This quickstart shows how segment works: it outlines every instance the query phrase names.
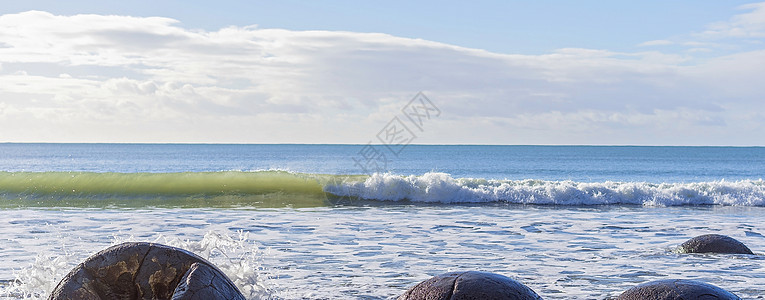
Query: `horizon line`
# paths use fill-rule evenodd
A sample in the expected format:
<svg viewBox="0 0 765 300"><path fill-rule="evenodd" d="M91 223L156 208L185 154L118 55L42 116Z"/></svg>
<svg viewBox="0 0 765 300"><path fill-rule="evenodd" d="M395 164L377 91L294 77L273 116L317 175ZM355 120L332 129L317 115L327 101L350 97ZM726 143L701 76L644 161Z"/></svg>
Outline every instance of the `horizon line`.
<svg viewBox="0 0 765 300"><path fill-rule="evenodd" d="M321 145L354 146L363 146L369 143L271 143L249 143L227 142L0 142L0 144L84 144L99 145L156 145ZM750 148L758 148L765 147L765 145L691 145L649 144L494 144L472 143L423 143L419 144L409 144L405 146L547 146L554 147L558 146L565 147L579 146L586 147L727 147ZM371 143L375 146L383 146L386 144L380 143Z"/></svg>

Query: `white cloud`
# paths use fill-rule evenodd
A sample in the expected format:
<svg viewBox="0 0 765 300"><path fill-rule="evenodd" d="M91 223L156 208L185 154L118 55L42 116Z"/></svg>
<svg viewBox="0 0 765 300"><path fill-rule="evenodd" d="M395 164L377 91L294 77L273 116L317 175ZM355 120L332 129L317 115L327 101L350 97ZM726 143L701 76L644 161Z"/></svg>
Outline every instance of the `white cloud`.
<svg viewBox="0 0 765 300"><path fill-rule="evenodd" d="M736 38L760 38L765 37L765 2L753 3L738 7L742 10L749 10L749 12L736 15L727 21L717 22L709 25L707 30L702 33L703 36L715 38L733 37Z"/></svg>
<svg viewBox="0 0 765 300"><path fill-rule="evenodd" d="M647 41L639 44L638 46L646 46L644 47L653 46L658 46L671 45L675 43L669 40L650 40L652 41Z"/></svg>
<svg viewBox="0 0 765 300"><path fill-rule="evenodd" d="M0 109L0 140L194 142L327 142L366 143L418 91L423 90L442 109L442 116L418 142L453 143L652 143L697 144L714 143L704 134L718 132L722 136L763 120L751 117L748 125L732 121L743 113L765 113L743 105L761 100L764 93L754 88L756 79L765 75L753 59L762 61L760 52L742 53L698 63L688 57L655 51L621 52L593 49L568 48L541 55L510 55L376 33L308 31L230 27L214 31L187 30L173 19L90 15L60 16L34 11L0 16ZM730 142L743 145L763 140L763 134ZM657 40L643 44L663 45L669 41Z"/></svg>
<svg viewBox="0 0 765 300"><path fill-rule="evenodd" d="M702 31L687 34L664 39L651 40L636 45L639 47L645 47L668 46L662 49L668 49L672 46L689 47L684 49L685 52L691 53L720 51L729 54L736 51L745 51L742 49L747 49L752 50L751 45L760 45L764 41L760 40L765 36L765 2L746 4L736 8L745 12L734 15L727 20L715 22L707 25Z"/></svg>

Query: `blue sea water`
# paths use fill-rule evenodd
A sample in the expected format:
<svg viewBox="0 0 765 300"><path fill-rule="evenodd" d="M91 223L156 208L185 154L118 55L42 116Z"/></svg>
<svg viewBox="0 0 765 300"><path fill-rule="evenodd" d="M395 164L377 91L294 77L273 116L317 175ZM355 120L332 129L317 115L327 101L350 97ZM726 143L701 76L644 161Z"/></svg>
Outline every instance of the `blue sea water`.
<svg viewBox="0 0 765 300"><path fill-rule="evenodd" d="M187 248L215 261L251 299L392 299L417 282L446 271L477 270L500 273L523 282L546 299L607 299L639 283L658 279L681 278L701 280L723 287L746 299L765 295L764 246L765 242L765 147L509 146L459 145L408 145L396 154L381 145L234 145L204 144L0 144L0 260L7 262L0 267L0 294L8 298L43 298L72 267L87 256L114 243L131 240L158 241ZM757 255L682 255L671 250L688 238L709 232L733 236L751 247Z"/></svg>
<svg viewBox="0 0 765 300"><path fill-rule="evenodd" d="M374 148L387 156L381 170L400 175L421 175L428 172L445 172L453 176L492 179L513 179L568 180L594 182L605 181L690 182L724 180L761 179L765 171L765 147L667 147L633 146L503 146L481 145L408 145L396 156L381 145ZM363 160L364 145L293 145L285 144L263 145L189 144L18 144L0 144L0 170L40 172L52 171L121 172L176 172L283 170L306 173L339 174L365 174L365 170L354 159Z"/></svg>

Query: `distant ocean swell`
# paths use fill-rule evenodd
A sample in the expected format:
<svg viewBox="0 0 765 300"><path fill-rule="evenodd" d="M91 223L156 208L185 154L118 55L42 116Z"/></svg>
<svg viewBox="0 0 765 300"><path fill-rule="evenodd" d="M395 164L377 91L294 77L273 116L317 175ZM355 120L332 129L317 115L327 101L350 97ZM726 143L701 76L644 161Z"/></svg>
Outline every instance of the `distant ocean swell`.
<svg viewBox="0 0 765 300"><path fill-rule="evenodd" d="M432 172L418 175L375 174L371 176L310 174L281 171L226 171L220 172L142 173L46 172L0 172L0 207L50 206L56 207L103 206L188 206L192 207L243 206L321 206L345 199L397 202L450 203L500 203L573 206L594 205L633 205L656 206L707 205L765 206L765 184L764 180L718 181L682 183L546 181L542 180L501 180L466 178L453 178L449 174Z"/></svg>

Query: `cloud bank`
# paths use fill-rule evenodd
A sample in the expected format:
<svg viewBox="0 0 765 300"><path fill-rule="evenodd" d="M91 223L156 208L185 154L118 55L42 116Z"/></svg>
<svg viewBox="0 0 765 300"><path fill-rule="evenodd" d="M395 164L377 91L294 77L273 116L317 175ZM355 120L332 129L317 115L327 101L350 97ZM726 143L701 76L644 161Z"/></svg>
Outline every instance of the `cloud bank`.
<svg viewBox="0 0 765 300"><path fill-rule="evenodd" d="M765 31L758 16L765 12L765 4L742 6L743 13L688 35L696 43L670 50L662 49L676 43L663 37L638 45L629 53L595 49L563 49L539 55L519 55L495 53L434 42L375 33L304 31L234 27L211 31L185 29L176 19L94 15L59 16L40 11L0 15L0 141L315 143L367 143L419 91L423 91L443 112L416 140L421 143L558 144L762 145L765 137L761 130L765 124L765 91L759 87L765 75L765 50L751 44L762 41ZM699 43L716 45L702 55L696 55ZM748 45L747 50L729 51L742 42ZM723 54L714 47L728 49Z"/></svg>

